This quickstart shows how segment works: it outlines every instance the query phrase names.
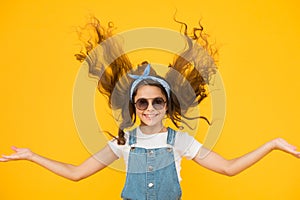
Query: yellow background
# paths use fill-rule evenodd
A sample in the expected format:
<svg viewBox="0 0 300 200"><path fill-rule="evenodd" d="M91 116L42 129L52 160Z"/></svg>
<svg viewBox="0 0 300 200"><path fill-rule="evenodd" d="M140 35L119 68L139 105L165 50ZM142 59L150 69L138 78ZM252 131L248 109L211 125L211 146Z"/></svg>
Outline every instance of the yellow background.
<svg viewBox="0 0 300 200"><path fill-rule="evenodd" d="M172 21L172 16L177 8L178 18L196 26L199 18L220 47L219 67L225 84L227 97L227 116L222 134L214 150L228 158L241 155L278 136L283 137L295 145L300 146L299 123L299 77L300 18L298 1L289 0L265 1L251 0L173 1L105 1L97 0L77 1L15 1L1 2L1 29L0 33L1 57L0 89L1 93L1 126L0 153L11 153L10 146L28 147L42 155L66 162L78 164L90 155L81 142L74 126L72 110L72 94L74 81L80 65L72 56L80 50L74 27L84 24L87 15L94 14L105 22L112 20L120 31L146 26L158 26L178 30L178 25ZM246 171L235 177L227 177L213 173L189 161L184 160L182 174L183 199L299 199L300 161L281 152L273 152L264 159ZM125 179L125 174L109 168L81 182L72 182L57 176L30 162L21 161L0 164L1 188L0 199L118 199Z"/></svg>

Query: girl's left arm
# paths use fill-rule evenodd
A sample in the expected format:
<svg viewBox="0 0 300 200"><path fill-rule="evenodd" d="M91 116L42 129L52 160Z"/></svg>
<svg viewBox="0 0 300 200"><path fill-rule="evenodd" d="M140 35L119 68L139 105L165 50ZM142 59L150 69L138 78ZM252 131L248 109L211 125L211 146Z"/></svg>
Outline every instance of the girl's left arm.
<svg viewBox="0 0 300 200"><path fill-rule="evenodd" d="M224 158L218 154L205 148L206 147L202 147L197 154L193 159L196 163L202 166L215 172L229 176L233 176L241 172L251 166L257 162L269 153L274 150L280 150L293 155L298 158L300 158L300 152L296 151L296 147L290 144L281 138L277 138L266 143L255 150L240 157L228 160Z"/></svg>

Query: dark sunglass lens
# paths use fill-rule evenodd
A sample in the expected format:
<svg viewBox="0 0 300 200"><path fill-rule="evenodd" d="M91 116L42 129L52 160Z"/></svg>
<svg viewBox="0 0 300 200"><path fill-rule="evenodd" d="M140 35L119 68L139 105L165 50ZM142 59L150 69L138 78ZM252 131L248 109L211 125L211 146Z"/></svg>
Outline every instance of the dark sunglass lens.
<svg viewBox="0 0 300 200"><path fill-rule="evenodd" d="M145 99L139 99L138 101L137 99L136 105L138 109L142 110L146 110L148 106L148 101Z"/></svg>
<svg viewBox="0 0 300 200"><path fill-rule="evenodd" d="M165 104L165 103L164 99L160 98L154 98L152 103L154 108L158 110L163 109Z"/></svg>

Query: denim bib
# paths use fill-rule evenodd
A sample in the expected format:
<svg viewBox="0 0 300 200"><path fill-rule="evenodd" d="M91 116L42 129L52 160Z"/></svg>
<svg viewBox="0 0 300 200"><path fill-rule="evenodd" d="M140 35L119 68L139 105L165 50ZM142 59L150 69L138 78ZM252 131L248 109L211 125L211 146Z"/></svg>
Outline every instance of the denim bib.
<svg viewBox="0 0 300 200"><path fill-rule="evenodd" d="M126 179L125 185L122 192L121 197L125 200L179 200L182 194L179 182L175 164L174 156L173 147L175 140L176 133L173 129L169 128L168 129L167 143L168 147L161 148L147 149L138 147L134 147L137 141L136 133L136 129L135 129L129 133L129 144L131 147L129 155Z"/></svg>

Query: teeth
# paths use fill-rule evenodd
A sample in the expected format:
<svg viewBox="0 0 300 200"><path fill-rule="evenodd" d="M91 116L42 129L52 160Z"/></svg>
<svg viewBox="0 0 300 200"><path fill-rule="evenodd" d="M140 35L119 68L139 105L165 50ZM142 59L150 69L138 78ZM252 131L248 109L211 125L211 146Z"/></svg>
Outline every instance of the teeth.
<svg viewBox="0 0 300 200"><path fill-rule="evenodd" d="M155 114L144 114L145 117L149 117L150 118L156 116Z"/></svg>

